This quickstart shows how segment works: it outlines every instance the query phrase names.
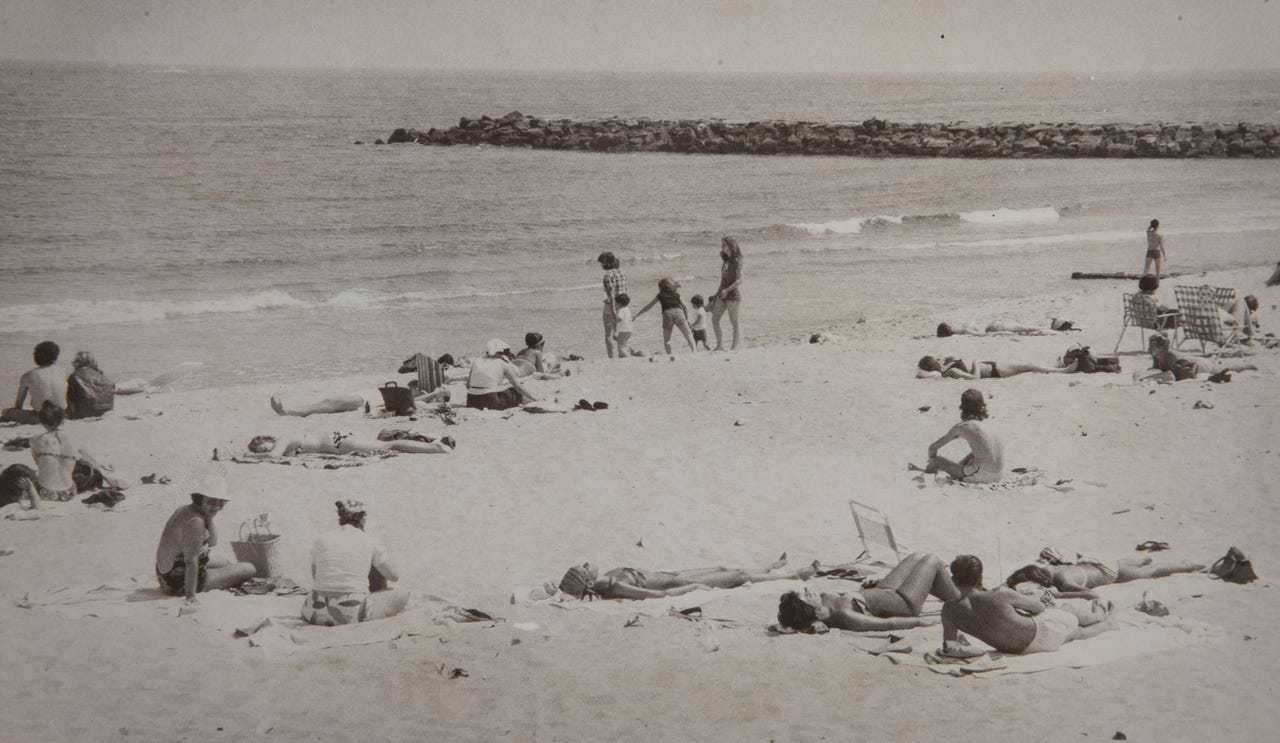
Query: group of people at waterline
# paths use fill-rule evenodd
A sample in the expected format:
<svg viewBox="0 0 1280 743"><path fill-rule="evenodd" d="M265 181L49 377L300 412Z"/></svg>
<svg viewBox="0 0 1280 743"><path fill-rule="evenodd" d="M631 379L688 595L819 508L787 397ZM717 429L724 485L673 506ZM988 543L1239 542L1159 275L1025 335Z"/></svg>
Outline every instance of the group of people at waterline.
<svg viewBox="0 0 1280 743"><path fill-rule="evenodd" d="M1056 581L1053 571L1022 570L1022 579L1004 589L982 590L982 563L970 555L955 559L948 574L936 556L916 554L906 558L876 585L866 584L859 597L789 592L780 599L778 618L782 625L804 630L819 622L850 630L889 629L919 626L922 603L929 594L943 600L944 637L950 642L962 630L1007 653L1051 650L1072 639L1089 636L1106 627L1109 608L1094 602L1081 606L1071 601L1092 599L1090 588L1119 580L1155 577L1201 569L1199 565L1123 565L1117 572L1101 566L1078 566L1086 575ZM409 594L388 589L399 576L384 545L365 532L366 508L356 500L337 502L337 528L318 537L312 549L312 588L300 614L309 622L330 626L388 617L406 608ZM670 337L677 327L692 349L722 350L721 319L728 313L732 328L730 348L738 349L743 254L733 237L721 242L721 281L708 302L695 295L686 308L674 279L660 279L656 296L634 313L626 277L615 254L606 251L597 258L604 272L603 320L609 357L630 356L634 322L657 304L661 311L664 348L670 354ZM5 472L4 485L22 490L33 508L42 499L66 500L75 492L70 469L82 459L108 474L111 467L95 459L61 429L66 403L66 378L53 369L59 349L47 341L36 347L36 368L23 376L15 406L4 411L5 420L24 423L39 422L46 431L30 441L38 472ZM165 523L156 553L156 574L161 590L195 603L198 592L236 586L254 576L254 566L216 558L211 551L220 543L215 518L230 497L218 478L209 478ZM528 333L524 350L517 354L501 339L488 341L483 355L471 360L410 358L421 380L428 365L435 383L414 388L418 402L449 403L451 398L445 383L467 381L466 407L501 410L536 401L525 380L555 378L569 373L546 347L542 334ZM621 568L599 575L588 564L570 569L559 586L564 596L640 599L776 579L808 579L819 565L789 571L782 561L758 570L712 568L671 572ZM1004 445L984 424L988 413L982 391L970 388L960 397L960 421L929 446L922 471L977 485L998 482L1004 477ZM311 453L346 456L386 449L408 453L450 453L457 446L450 436L431 441L375 441L337 432L317 437L256 436L248 445L246 455L283 456ZM920 361L920 375L969 379L1000 378L1028 372L1073 373L1072 364L1048 367L992 361L970 363L926 357ZM360 395L289 404L273 396L270 406L280 415L302 416L370 409L370 400ZM1071 327L1056 320L1045 328L1006 323L939 325L937 335L1004 333L1035 334L1064 332ZM1151 348L1153 369L1174 363L1167 341L1157 334ZM970 450L962 457L946 458L941 451L959 439ZM1164 256L1154 220L1147 236ZM88 354L77 355L77 368L96 365ZM708 321L717 341L713 349L707 344ZM1039 580L1039 594L1027 587ZM23 407L28 396L34 410Z"/></svg>

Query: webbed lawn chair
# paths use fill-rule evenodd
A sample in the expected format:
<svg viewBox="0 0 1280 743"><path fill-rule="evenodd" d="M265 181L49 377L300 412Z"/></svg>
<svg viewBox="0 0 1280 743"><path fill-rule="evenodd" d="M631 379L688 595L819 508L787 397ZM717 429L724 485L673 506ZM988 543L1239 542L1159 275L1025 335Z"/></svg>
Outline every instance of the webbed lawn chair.
<svg viewBox="0 0 1280 743"><path fill-rule="evenodd" d="M1146 350L1145 330L1149 329L1157 332L1172 331L1176 345L1180 313L1175 310L1160 312L1158 306L1153 299L1148 299L1142 295L1125 293L1123 297L1124 314L1122 331L1113 350L1113 354L1118 351L1126 330L1131 326L1139 329L1142 348Z"/></svg>
<svg viewBox="0 0 1280 743"><path fill-rule="evenodd" d="M1236 342L1237 330L1224 324L1219 311L1224 310L1234 301L1235 290L1203 286L1178 286L1174 287L1179 309L1182 328L1184 333L1183 342L1189 339L1195 339L1200 342L1202 353L1207 354L1207 344L1212 343L1218 346L1218 353Z"/></svg>
<svg viewBox="0 0 1280 743"><path fill-rule="evenodd" d="M878 560L873 544L878 544L891 550L893 554L893 565L901 560L901 549L895 538L887 516L880 510L850 499L849 505L863 548L863 554Z"/></svg>

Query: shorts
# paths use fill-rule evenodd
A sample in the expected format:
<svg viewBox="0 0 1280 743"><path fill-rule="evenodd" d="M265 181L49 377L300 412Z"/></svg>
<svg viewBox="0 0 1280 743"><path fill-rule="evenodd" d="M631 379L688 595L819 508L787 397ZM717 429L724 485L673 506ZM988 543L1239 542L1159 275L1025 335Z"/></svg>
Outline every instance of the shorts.
<svg viewBox="0 0 1280 743"><path fill-rule="evenodd" d="M468 393L466 405L467 408L502 410L520 406L522 402L522 397L518 390L513 387L496 392L479 394Z"/></svg>
<svg viewBox="0 0 1280 743"><path fill-rule="evenodd" d="M1036 631L1035 636L1031 642L1020 654L1027 654L1056 651L1065 643L1079 626L1079 620L1075 615L1060 609L1050 608L1031 618L1035 621Z"/></svg>
<svg viewBox="0 0 1280 743"><path fill-rule="evenodd" d="M181 596L185 594L185 575L186 565L185 558L178 556L168 573L160 573L157 569L157 577L160 588L165 594L172 596ZM209 560L208 555L202 555L198 561L197 593L205 591L207 582L207 564Z"/></svg>
<svg viewBox="0 0 1280 743"><path fill-rule="evenodd" d="M994 483L999 482L1002 478L1002 474L983 471L979 465L972 462L964 464L962 468L963 475L961 479L963 482L985 484Z"/></svg>
<svg viewBox="0 0 1280 743"><path fill-rule="evenodd" d="M663 309L662 316L663 330L667 331L676 326L688 331L688 324L683 310L679 308Z"/></svg>
<svg viewBox="0 0 1280 743"><path fill-rule="evenodd" d="M1160 259L1162 256L1160 250L1148 250L1146 254L1146 258L1151 259Z"/></svg>
<svg viewBox="0 0 1280 743"><path fill-rule="evenodd" d="M364 619L366 612L368 593L354 593L342 594L313 590L304 601L300 616L307 623L320 626L334 626L360 623Z"/></svg>
<svg viewBox="0 0 1280 743"><path fill-rule="evenodd" d="M703 329L699 329L695 330L692 330L692 335L693 339L696 343L700 341L705 344L707 340L706 331Z"/></svg>

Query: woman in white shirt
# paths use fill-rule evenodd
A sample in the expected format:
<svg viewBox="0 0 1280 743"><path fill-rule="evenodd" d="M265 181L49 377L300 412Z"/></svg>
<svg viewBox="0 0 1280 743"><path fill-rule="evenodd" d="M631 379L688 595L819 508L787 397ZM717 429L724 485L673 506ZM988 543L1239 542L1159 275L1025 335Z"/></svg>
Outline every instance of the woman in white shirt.
<svg viewBox="0 0 1280 743"><path fill-rule="evenodd" d="M519 370L510 362L511 352L509 345L502 340L492 339L486 345L485 356L473 360L467 383L468 393L466 406L470 408L502 410L518 406L525 402L532 402L538 400L521 385Z"/></svg>
<svg viewBox="0 0 1280 743"><path fill-rule="evenodd" d="M363 503L354 500L336 501L339 528L318 537L312 548L312 591L305 600L301 614L303 620L313 625L330 626L360 623L389 617L403 612L408 606L409 592L386 589L386 583L398 580L398 574L381 542L366 534L364 530L367 512Z"/></svg>

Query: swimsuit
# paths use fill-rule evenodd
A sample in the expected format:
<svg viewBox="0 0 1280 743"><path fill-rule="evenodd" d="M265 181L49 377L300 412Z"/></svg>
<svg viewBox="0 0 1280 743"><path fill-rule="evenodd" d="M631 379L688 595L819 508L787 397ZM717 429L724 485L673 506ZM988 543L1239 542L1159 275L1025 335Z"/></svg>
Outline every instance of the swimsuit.
<svg viewBox="0 0 1280 743"><path fill-rule="evenodd" d="M962 465L963 482L986 484L998 482L1002 479L1002 473L984 471L978 463L970 461Z"/></svg>
<svg viewBox="0 0 1280 743"><path fill-rule="evenodd" d="M1027 654L1056 651L1069 639L1071 635L1079 626L1079 619L1074 615L1058 608L1049 608L1031 618L1035 621L1036 633L1030 644L1020 654Z"/></svg>
<svg viewBox="0 0 1280 743"><path fill-rule="evenodd" d="M185 579L186 561L182 555L178 555L171 569L166 573L161 573L157 568L157 577L161 590L168 595L175 596L183 595L185 591ZM202 554L198 559L197 592L204 592L207 580L207 565L209 558L207 554Z"/></svg>
<svg viewBox="0 0 1280 743"><path fill-rule="evenodd" d="M992 361L985 361L975 364L976 372L978 378L1000 378L1000 376L996 362ZM984 368L989 373L984 374Z"/></svg>
<svg viewBox="0 0 1280 743"><path fill-rule="evenodd" d="M321 626L335 626L359 623L365 619L368 593L341 593L313 590L304 602L301 612L301 618L309 624Z"/></svg>

